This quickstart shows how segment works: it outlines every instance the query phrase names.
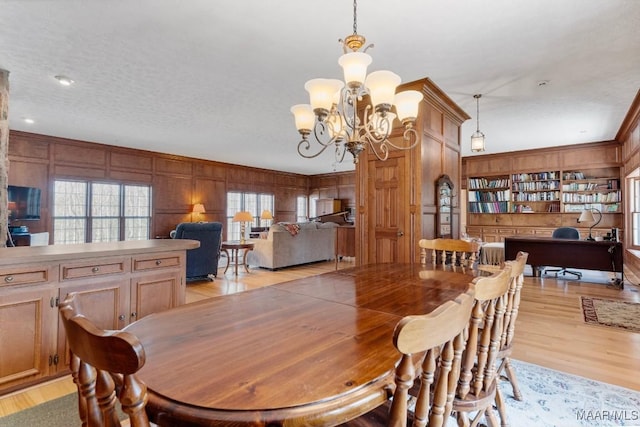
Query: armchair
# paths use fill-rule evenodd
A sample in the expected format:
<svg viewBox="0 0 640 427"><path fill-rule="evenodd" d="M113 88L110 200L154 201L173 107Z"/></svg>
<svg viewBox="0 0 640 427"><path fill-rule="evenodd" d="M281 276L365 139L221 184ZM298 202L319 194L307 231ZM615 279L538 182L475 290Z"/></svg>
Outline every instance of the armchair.
<svg viewBox="0 0 640 427"><path fill-rule="evenodd" d="M207 279L212 280L212 276L217 277L218 262L220 256L222 236L222 223L215 222L201 223L182 223L177 226L174 239L190 239L200 241L200 247L187 251L186 260L186 277L187 281Z"/></svg>

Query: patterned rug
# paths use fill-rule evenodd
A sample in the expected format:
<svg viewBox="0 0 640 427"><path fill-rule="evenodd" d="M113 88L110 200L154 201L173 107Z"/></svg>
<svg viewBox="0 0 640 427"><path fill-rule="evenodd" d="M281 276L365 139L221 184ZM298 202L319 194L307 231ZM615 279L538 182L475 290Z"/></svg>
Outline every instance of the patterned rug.
<svg viewBox="0 0 640 427"><path fill-rule="evenodd" d="M635 332L640 332L640 304L631 302L586 297L582 296L581 301L584 317L584 321L589 324L613 327Z"/></svg>
<svg viewBox="0 0 640 427"><path fill-rule="evenodd" d="M514 400L510 384L502 380L500 386L504 393L509 421L511 427L579 427L640 426L640 392L556 371L536 365L514 360L513 364L517 374L524 401ZM5 417L0 417L0 427L67 427L79 425L75 393ZM456 420L452 420L447 425L454 426Z"/></svg>

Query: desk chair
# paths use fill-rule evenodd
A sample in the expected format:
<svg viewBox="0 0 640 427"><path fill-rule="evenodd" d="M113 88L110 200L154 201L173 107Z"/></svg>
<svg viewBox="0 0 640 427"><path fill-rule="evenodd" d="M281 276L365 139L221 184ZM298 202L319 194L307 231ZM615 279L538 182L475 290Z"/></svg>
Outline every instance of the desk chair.
<svg viewBox="0 0 640 427"><path fill-rule="evenodd" d="M429 427L444 427L452 409L450 396L454 393L460 372L461 354L463 350L465 330L468 325L474 301L474 290L470 290L453 301L449 301L429 314L423 315L406 316L396 326L393 336L393 344L402 355L400 362L396 367L395 380L396 385L392 400L357 418L341 425L341 427L390 426L406 427L408 418L413 418L415 423ZM420 380L421 386L415 400L415 411L408 413L408 391L413 385L416 378L415 365L419 361L413 357L422 353Z"/></svg>
<svg viewBox="0 0 640 427"><path fill-rule="evenodd" d="M571 227L561 227L554 230L552 234L552 238L561 239L580 239L579 231L575 228ZM562 274L564 276L567 274L575 275L578 280L582 277L582 273L573 270L569 270L563 267L558 269L545 269L543 273L547 275L547 272L551 272L555 273L555 277L558 277L558 274Z"/></svg>
<svg viewBox="0 0 640 427"><path fill-rule="evenodd" d="M422 264L426 264L429 257L433 265L440 264L444 265L447 264L470 267L474 265L478 258L480 246L477 242L455 239L434 239L432 240L424 239L419 240L420 254L420 259Z"/></svg>
<svg viewBox="0 0 640 427"><path fill-rule="evenodd" d="M70 293L59 307L59 313L66 332L71 354L71 367L73 379L78 388L79 411L83 426L96 427L106 426L117 427L121 425L116 409L116 398L120 403L122 409L129 417L130 425L134 427L147 427L151 425L144 409L148 398L146 385L138 380L135 375L145 363L145 351L136 336L124 331L103 331L81 314L75 293Z"/></svg>

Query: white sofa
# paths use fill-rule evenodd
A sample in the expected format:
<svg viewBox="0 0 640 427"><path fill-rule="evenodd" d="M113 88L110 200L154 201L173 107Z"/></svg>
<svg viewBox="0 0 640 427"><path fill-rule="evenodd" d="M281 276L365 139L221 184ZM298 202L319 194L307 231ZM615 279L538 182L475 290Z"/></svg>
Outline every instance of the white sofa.
<svg viewBox="0 0 640 427"><path fill-rule="evenodd" d="M248 266L257 266L270 269L275 269L313 262L330 260L335 259L336 228L339 224L329 223L306 222L296 224L299 228L295 235L287 229L285 225L275 224L270 227L266 239L250 239L255 248L247 254L247 262ZM294 229L298 227L288 227Z"/></svg>

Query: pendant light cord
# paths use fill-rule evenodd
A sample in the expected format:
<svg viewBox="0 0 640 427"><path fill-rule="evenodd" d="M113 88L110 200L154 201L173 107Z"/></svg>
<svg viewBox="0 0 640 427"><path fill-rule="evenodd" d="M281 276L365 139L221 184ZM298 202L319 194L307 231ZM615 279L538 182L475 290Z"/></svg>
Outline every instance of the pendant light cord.
<svg viewBox="0 0 640 427"><path fill-rule="evenodd" d="M353 14L354 18L353 27L353 34L357 34L357 0L354 0L353 5Z"/></svg>

